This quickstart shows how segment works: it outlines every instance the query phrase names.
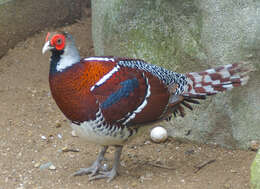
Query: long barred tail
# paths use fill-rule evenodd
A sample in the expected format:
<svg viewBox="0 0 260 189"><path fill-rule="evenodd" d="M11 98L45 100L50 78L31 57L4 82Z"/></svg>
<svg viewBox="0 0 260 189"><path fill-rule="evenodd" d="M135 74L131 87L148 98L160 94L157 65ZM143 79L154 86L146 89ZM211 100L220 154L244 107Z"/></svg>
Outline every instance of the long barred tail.
<svg viewBox="0 0 260 189"><path fill-rule="evenodd" d="M189 103L199 104L198 100L202 99L206 99L206 96L216 94L223 91L230 90L235 87L241 86L246 84L249 78L248 73L254 70L253 66L247 63L235 63L219 67L206 70L202 72L191 72L186 74L187 79L188 83L185 90L182 95L178 97L178 100L173 100L172 111L175 115L179 112L182 117L185 115L183 105L191 110L193 109Z"/></svg>
<svg viewBox="0 0 260 189"><path fill-rule="evenodd" d="M233 63L235 64L231 64L211 69L206 70L202 72L192 72L185 74L188 79L188 83L186 92L184 92L183 96L204 95L211 95L228 90L229 90L235 87L245 85L247 82L249 78L248 73L252 71L253 70L252 65L251 65L247 63Z"/></svg>

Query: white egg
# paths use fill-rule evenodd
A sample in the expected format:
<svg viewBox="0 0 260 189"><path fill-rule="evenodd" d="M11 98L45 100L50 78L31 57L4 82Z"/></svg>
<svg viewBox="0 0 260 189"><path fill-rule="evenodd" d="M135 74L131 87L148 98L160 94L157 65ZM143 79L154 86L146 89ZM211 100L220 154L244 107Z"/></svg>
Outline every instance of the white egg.
<svg viewBox="0 0 260 189"><path fill-rule="evenodd" d="M167 138L168 137L167 130L165 128L158 126L152 129L150 134L151 138L153 141L158 143L160 142L164 142Z"/></svg>

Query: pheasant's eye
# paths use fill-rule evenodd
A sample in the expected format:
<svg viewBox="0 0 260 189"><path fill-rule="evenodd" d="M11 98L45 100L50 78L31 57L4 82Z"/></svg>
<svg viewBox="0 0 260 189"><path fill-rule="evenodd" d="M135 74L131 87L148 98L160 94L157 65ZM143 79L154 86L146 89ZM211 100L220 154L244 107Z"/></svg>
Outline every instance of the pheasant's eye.
<svg viewBox="0 0 260 189"><path fill-rule="evenodd" d="M57 34L54 36L53 37L51 41L51 45L54 46L56 46L54 47L58 50L64 50L66 39L64 35L62 34Z"/></svg>
<svg viewBox="0 0 260 189"><path fill-rule="evenodd" d="M62 43L62 39L60 38L59 37L56 41L56 45L61 45Z"/></svg>

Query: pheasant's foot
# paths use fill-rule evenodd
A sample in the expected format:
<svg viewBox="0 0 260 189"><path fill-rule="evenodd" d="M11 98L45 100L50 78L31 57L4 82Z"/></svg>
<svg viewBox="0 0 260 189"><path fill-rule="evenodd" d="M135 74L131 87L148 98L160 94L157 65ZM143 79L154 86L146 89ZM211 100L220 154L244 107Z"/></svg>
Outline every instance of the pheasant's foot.
<svg viewBox="0 0 260 189"><path fill-rule="evenodd" d="M108 178L107 182L109 182L114 179L117 175L118 174L117 171L119 167L120 162L120 158L122 150L122 146L115 146L116 149L115 154L113 168L109 171L99 171L97 175L90 175L90 178L88 179L92 180L106 178Z"/></svg>
<svg viewBox="0 0 260 189"><path fill-rule="evenodd" d="M115 154L113 168L109 171L99 171L98 174L94 175L90 175L89 179L92 180L106 178L108 178L107 182L109 182L113 180L118 174L118 170L120 163L120 157L122 150L122 146L115 146L116 149Z"/></svg>
<svg viewBox="0 0 260 189"><path fill-rule="evenodd" d="M89 178L89 180L93 180L98 179L108 178L107 182L109 182L113 180L117 175L117 171L114 169L109 170L111 171L99 171L98 174L94 175L90 175Z"/></svg>
<svg viewBox="0 0 260 189"><path fill-rule="evenodd" d="M96 175L99 170L100 166L95 166L97 167L92 166L88 168L82 168L71 175L74 176L80 176L88 174L93 175L93 176Z"/></svg>
<svg viewBox="0 0 260 189"><path fill-rule="evenodd" d="M90 174L90 176L93 176L97 174L100 169L102 169L101 163L104 159L104 156L108 147L106 146L104 146L100 152L96 160L90 167L86 168L82 168L78 171L71 175L74 176L80 176L88 174Z"/></svg>

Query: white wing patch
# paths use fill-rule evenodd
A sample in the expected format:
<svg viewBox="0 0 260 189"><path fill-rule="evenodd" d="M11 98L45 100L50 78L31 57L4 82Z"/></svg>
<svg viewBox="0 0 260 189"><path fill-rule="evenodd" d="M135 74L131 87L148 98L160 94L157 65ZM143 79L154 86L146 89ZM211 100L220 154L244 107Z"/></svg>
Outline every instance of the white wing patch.
<svg viewBox="0 0 260 189"><path fill-rule="evenodd" d="M114 58L102 57L90 57L83 59L86 61L110 61L114 62L116 60Z"/></svg>
<svg viewBox="0 0 260 189"><path fill-rule="evenodd" d="M125 125L131 120L135 118L136 114L141 112L144 109L148 102L148 98L149 98L151 94L150 85L148 81L148 79L146 76L146 80L147 90L146 95L144 99L144 100L140 106L138 106L136 110L135 109L131 115L130 113L130 115L123 123L123 125Z"/></svg>
<svg viewBox="0 0 260 189"><path fill-rule="evenodd" d="M115 67L109 72L100 79L96 84L91 87L90 91L93 91L96 87L100 86L104 83L115 73L120 69L120 66L119 65L115 65L117 66Z"/></svg>

